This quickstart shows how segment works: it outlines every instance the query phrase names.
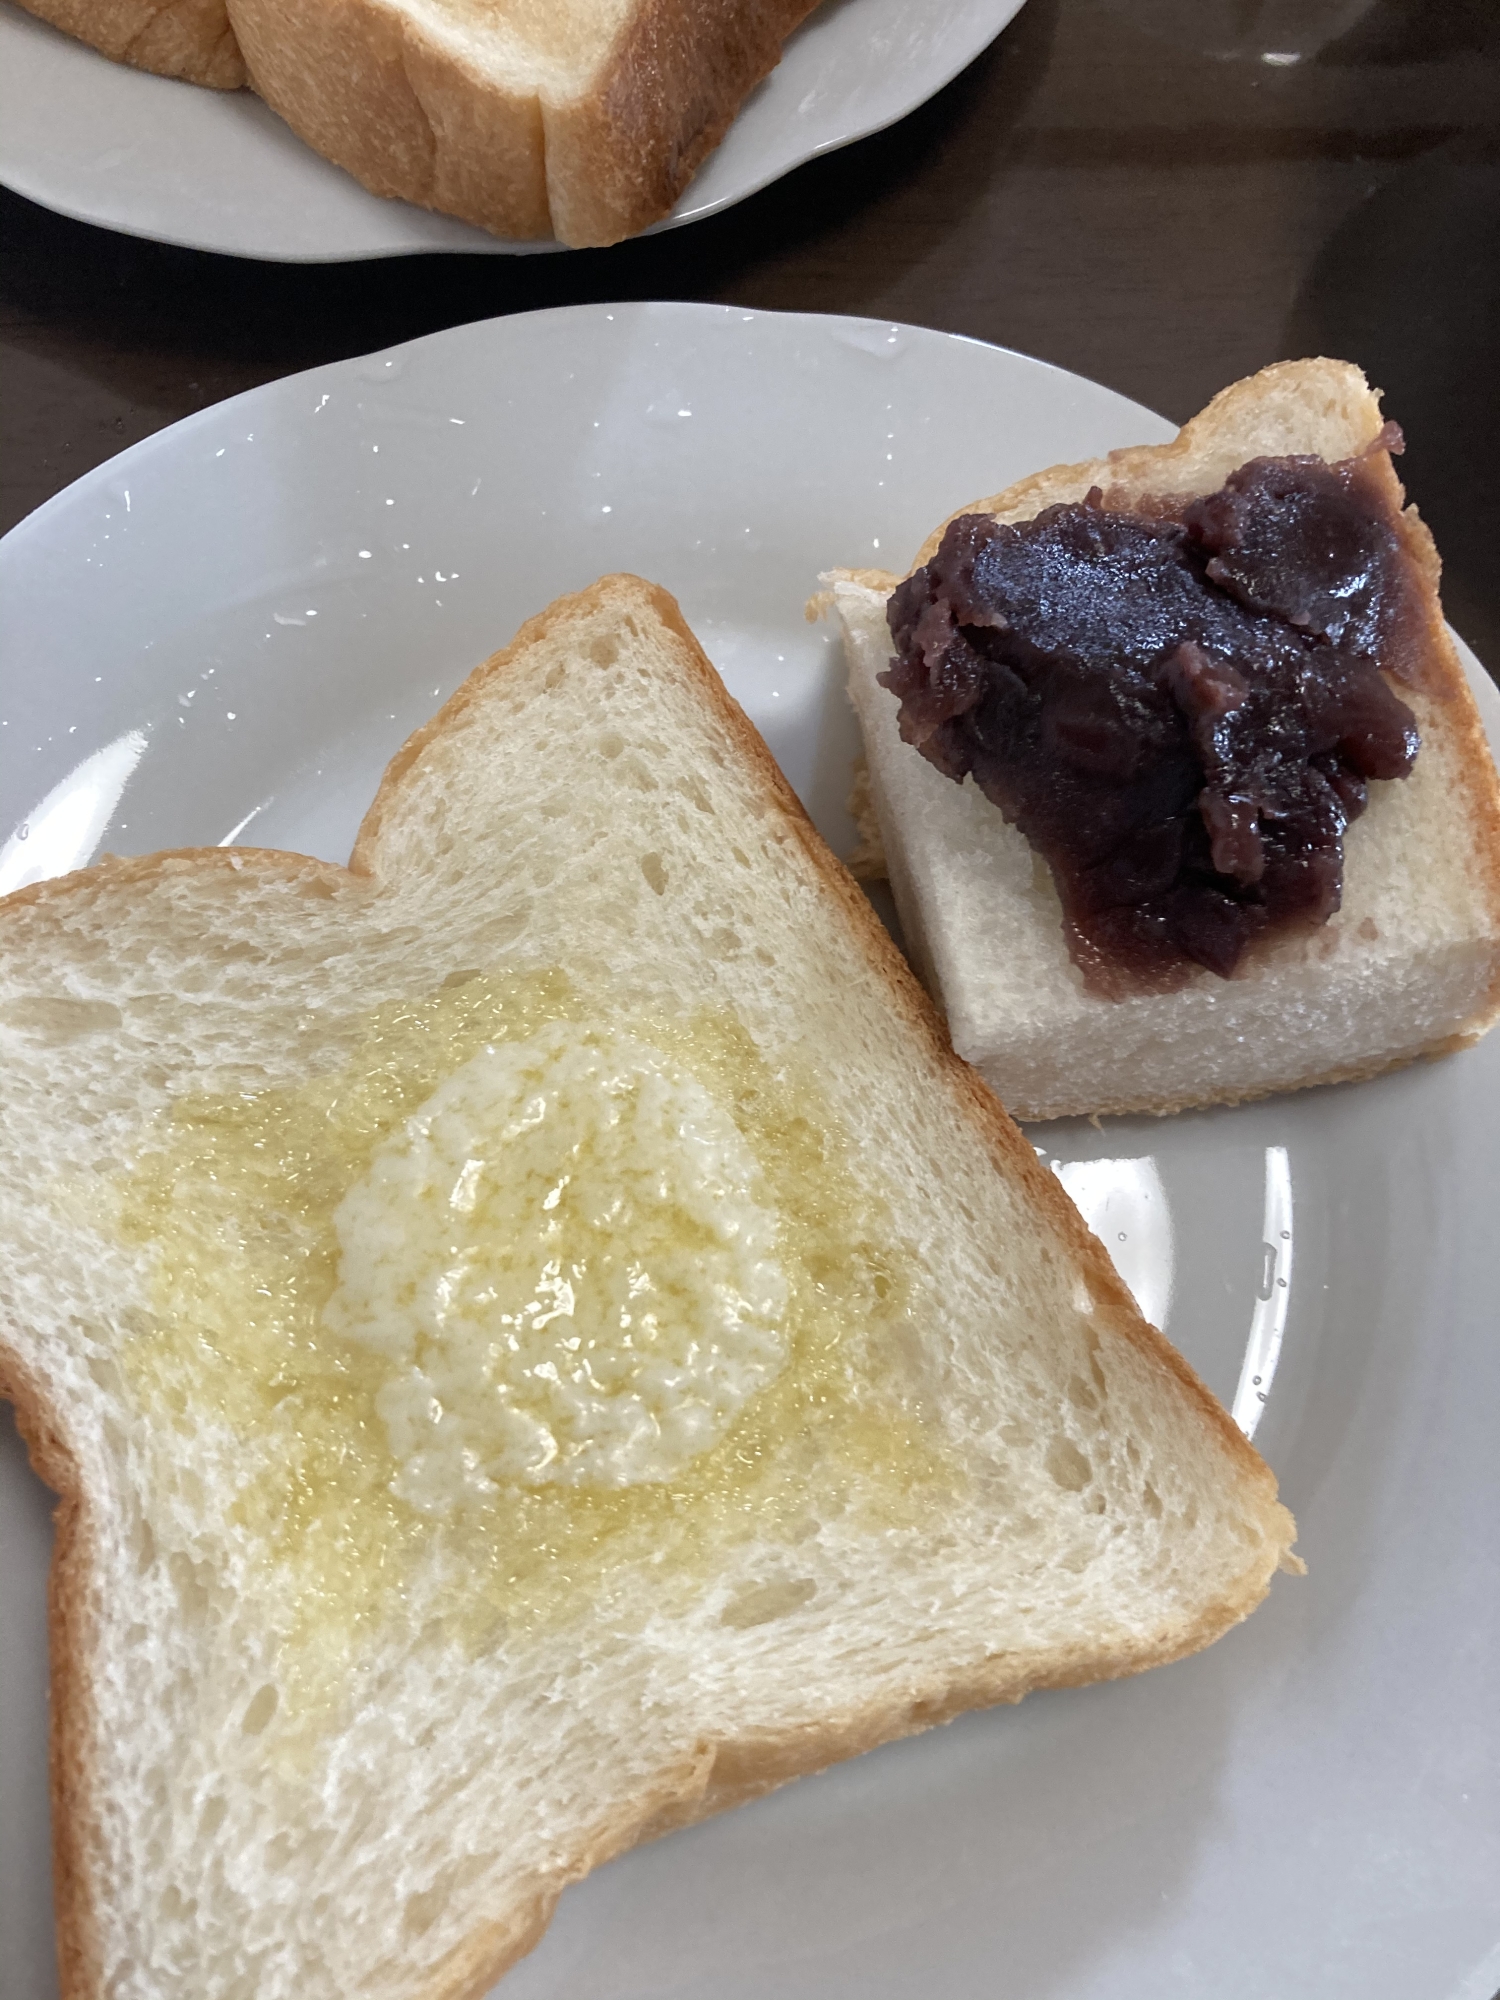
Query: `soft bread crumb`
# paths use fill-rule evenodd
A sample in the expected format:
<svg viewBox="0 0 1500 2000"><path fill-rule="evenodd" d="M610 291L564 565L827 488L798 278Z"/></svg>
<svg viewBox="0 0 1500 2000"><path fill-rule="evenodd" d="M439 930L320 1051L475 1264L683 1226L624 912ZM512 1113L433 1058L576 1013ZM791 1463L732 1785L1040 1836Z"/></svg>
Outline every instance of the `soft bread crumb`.
<svg viewBox="0 0 1500 2000"><path fill-rule="evenodd" d="M339 1991L370 2000L452 2000L481 1992L541 1935L560 1886L635 1841L975 1705L1147 1667L1205 1645L1259 1602L1294 1533L1268 1470L1179 1358L1144 1322L1055 1179L961 1063L859 891L823 845L663 592L615 577L535 619L399 752L362 829L351 870L244 848L121 861L23 891L0 906L0 1106L8 1142L0 1161L0 1368L44 1476L64 1493L52 1590L60 1944L70 1994L119 2000L290 2000ZM913 1305L868 1366L946 1470L942 1508L913 1519L878 1470L842 1483L800 1482L797 1516L713 1532L695 1554L673 1537L612 1568L567 1616L462 1635L452 1613L472 1596L431 1545L362 1631L322 1648L318 1703L289 1667L260 1517L242 1509L248 1440L209 1403L143 1423L129 1367L156 1322L151 1259L111 1227L99 1161L136 1162L170 1106L197 1092L290 1090L338 1070L374 1008L452 991L494 966L525 972L561 967L622 1029L641 1008L727 1009L773 1069L812 1069L851 1173L887 1205L886 1244ZM854 1361L869 1328L842 1328Z"/></svg>
<svg viewBox="0 0 1500 2000"><path fill-rule="evenodd" d="M888 871L872 799L868 761L861 757L853 763L847 809L856 826L858 838L855 848L846 858L846 865L857 881L885 881Z"/></svg>

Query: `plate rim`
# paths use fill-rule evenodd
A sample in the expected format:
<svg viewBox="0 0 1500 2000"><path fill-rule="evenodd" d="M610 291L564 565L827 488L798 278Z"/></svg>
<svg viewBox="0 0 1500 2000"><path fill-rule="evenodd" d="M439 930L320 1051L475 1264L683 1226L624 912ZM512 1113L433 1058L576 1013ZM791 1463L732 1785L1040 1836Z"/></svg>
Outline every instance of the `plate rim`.
<svg viewBox="0 0 1500 2000"><path fill-rule="evenodd" d="M389 345L322 362L259 383L183 415L77 475L0 535L0 559L66 500L77 504L93 486L167 447L163 443L280 396L331 371L343 372L445 343L496 336L496 331L512 325L666 313L720 321L768 321L784 326L847 326L875 329L996 354L1113 397L1156 422L1172 422L1130 396L1057 363L981 337L882 316L773 309L712 301L654 298L588 301L496 314L429 331Z"/></svg>

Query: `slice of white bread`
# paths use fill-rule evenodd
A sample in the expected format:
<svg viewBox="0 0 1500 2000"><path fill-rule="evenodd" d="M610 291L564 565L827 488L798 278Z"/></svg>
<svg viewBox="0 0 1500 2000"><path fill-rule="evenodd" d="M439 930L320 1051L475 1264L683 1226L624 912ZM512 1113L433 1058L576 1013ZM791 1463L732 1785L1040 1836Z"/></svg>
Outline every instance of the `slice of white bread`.
<svg viewBox="0 0 1500 2000"><path fill-rule="evenodd" d="M20 0L28 11L114 60L148 72L212 88L230 90L241 88L247 83L246 65L230 22L225 0Z"/></svg>
<svg viewBox="0 0 1500 2000"><path fill-rule="evenodd" d="M31 11L115 59L162 74L226 89L248 83L309 145L376 193L453 215L509 240L554 238L571 247L613 244L665 216L728 129L746 95L778 64L783 42L817 0L352 0L22 0Z"/></svg>
<svg viewBox="0 0 1500 2000"><path fill-rule="evenodd" d="M310 144L374 191L451 214L509 239L554 237L572 247L613 244L665 216L727 129L747 93L778 63L783 41L815 0L506 0L499 6L454 0L229 0L229 11L255 90Z"/></svg>
<svg viewBox="0 0 1500 2000"><path fill-rule="evenodd" d="M61 1967L67 2000L405 2000L476 1996L537 1939L563 1886L630 1844L972 1706L1145 1668L1204 1646L1259 1603L1295 1532L1264 1463L1133 1302L1060 1187L944 1037L932 1008L662 591L622 576L552 606L472 678L392 762L346 870L287 854L218 848L104 863L0 903L1 1371L41 1474L62 1494L52 1595L55 1814ZM561 1036L677 1049L714 1101L679 1145L751 1148L784 1275L789 1360L726 1436L665 1482L614 1492L512 1484L464 1513L394 1501L391 1405L345 1404L363 1361L329 1327L358 1272L346 1183L371 1189L379 1091L407 1090L379 1145L409 1146L455 1066ZM299 1340L265 1325L258 1284L301 1245L314 1308ZM344 1105L364 1150L321 1185L318 1146ZM382 1212L389 1242L417 1241L420 1193ZM327 1214L341 1198L343 1260L331 1259ZM446 1416L482 1421L456 1392Z"/></svg>
<svg viewBox="0 0 1500 2000"><path fill-rule="evenodd" d="M1500 1014L1500 787L1473 699L1440 612L1437 553L1414 509L1405 512L1407 539L1425 582L1424 682L1398 690L1417 718L1423 745L1407 780L1371 783L1369 808L1347 831L1343 907L1322 929L1258 945L1241 974L1226 981L1204 970L1179 991L1109 1000L1089 992L1065 945L1060 904L1048 869L972 783L953 784L899 737L897 699L876 682L893 652L884 609L898 578L867 571L830 577L845 636L850 688L867 750L871 803L908 948L947 1017L953 1044L1020 1119L1122 1112L1164 1112L1363 1076L1474 1042ZM1276 365L1224 391L1171 442L1045 471L960 510L1016 523L1102 487L1105 506L1126 509L1152 496L1194 496L1218 491L1231 471L1255 457L1313 453L1333 462L1364 452L1381 431L1379 402L1353 365L1324 359ZM916 568L937 550L941 527L919 552Z"/></svg>

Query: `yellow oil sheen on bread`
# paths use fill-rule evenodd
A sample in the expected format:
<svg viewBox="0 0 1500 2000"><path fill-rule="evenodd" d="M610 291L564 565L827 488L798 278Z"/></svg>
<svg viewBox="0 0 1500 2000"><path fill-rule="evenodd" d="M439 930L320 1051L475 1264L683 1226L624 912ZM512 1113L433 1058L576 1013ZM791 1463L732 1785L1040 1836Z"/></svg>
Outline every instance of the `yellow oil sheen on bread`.
<svg viewBox="0 0 1500 2000"><path fill-rule="evenodd" d="M401 1574L437 1540L463 1579L451 1616L472 1645L575 1611L606 1556L633 1560L670 1540L669 1594L698 1589L709 1541L779 1524L794 1534L809 1478L889 1520L918 1518L955 1475L938 1442L881 1393L893 1342L915 1311L910 1260L879 1194L855 1181L832 1112L811 1076L775 1075L728 1012L629 1020L581 996L562 973L475 974L368 1016L346 1062L287 1090L187 1094L154 1124L117 1188L120 1234L148 1258L154 1324L127 1344L123 1364L147 1424L220 1423L233 1433L241 1483L233 1507L261 1548L268 1614L285 1622L291 1701L315 1699L342 1647L399 1616ZM510 1087L461 1116L497 1067ZM462 1156L443 1144L442 1120L463 1130Z"/></svg>

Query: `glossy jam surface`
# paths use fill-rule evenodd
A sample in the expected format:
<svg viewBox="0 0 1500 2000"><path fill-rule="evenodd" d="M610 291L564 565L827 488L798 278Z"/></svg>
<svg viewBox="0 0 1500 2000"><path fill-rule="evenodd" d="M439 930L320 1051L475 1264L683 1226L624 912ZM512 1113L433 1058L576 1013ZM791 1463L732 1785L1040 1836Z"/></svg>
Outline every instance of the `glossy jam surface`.
<svg viewBox="0 0 1500 2000"><path fill-rule="evenodd" d="M163 1435L208 1436L225 1469L219 1504L246 1544L289 1641L336 1658L359 1632L379 1629L438 1574L452 1579L443 1612L468 1645L485 1645L609 1592L611 1575L661 1561L661 1593L701 1590L709 1551L740 1535L807 1534L810 1481L824 1510L851 1503L908 1516L942 1470L913 1407L894 1394L883 1343L901 1344L912 1288L883 1200L851 1168L833 1111L812 1078L769 1066L728 1011L619 1022L556 975L472 975L417 1002L376 1008L332 1070L293 1088L181 1099L119 1186L119 1228L146 1256L153 1316L126 1350L127 1375Z"/></svg>
<svg viewBox="0 0 1500 2000"><path fill-rule="evenodd" d="M1345 828L1366 806L1368 780L1404 777L1418 750L1414 718L1379 671L1415 662L1420 613L1412 567L1391 502L1367 460L1263 459L1240 468L1219 493L1150 515L1106 511L1096 494L1014 526L975 514L952 521L934 558L894 592L888 614L897 656L882 680L901 701L901 734L950 778L972 778L1049 864L1061 898L1070 951L1092 989L1106 996L1178 986L1201 966L1228 977L1259 934L1321 923L1340 906Z"/></svg>

